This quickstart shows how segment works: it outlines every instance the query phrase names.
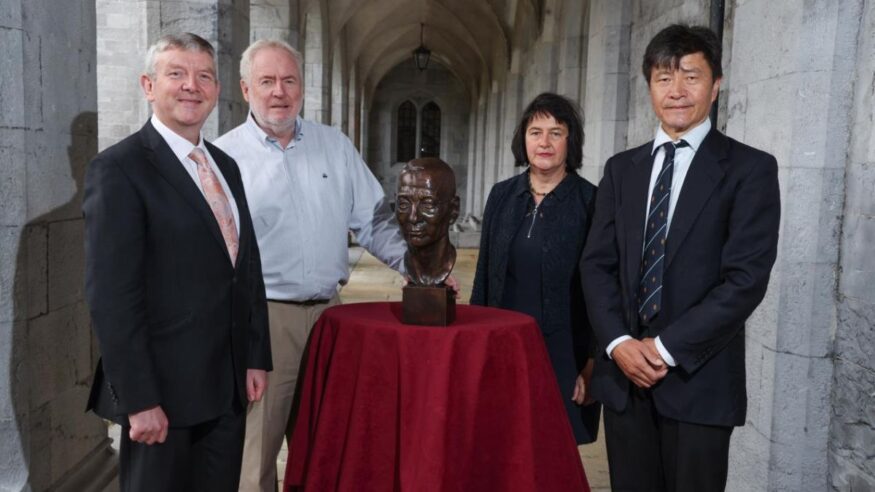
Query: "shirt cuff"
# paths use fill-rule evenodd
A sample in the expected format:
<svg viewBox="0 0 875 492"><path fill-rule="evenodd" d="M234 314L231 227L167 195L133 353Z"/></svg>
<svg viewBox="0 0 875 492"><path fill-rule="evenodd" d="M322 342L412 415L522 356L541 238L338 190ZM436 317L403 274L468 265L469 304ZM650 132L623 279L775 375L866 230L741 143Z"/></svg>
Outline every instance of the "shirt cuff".
<svg viewBox="0 0 875 492"><path fill-rule="evenodd" d="M607 346L606 351L608 357L612 359L611 353L619 344L627 340L632 339L632 337L628 335L623 335L615 339Z"/></svg>
<svg viewBox="0 0 875 492"><path fill-rule="evenodd" d="M667 350L662 343L659 336L657 336L654 341L658 352L667 365L671 367L676 367L677 363L675 360Z"/></svg>

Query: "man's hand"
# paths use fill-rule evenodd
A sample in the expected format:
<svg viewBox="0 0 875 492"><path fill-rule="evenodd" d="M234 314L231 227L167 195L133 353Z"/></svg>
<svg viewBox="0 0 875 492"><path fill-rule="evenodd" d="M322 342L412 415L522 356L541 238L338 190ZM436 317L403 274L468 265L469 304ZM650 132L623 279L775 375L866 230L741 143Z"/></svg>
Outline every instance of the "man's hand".
<svg viewBox="0 0 875 492"><path fill-rule="evenodd" d="M128 414L130 426L129 436L132 441L143 443L150 445L157 443L163 443L166 439L169 427L168 419L160 406L156 406L133 414Z"/></svg>
<svg viewBox="0 0 875 492"><path fill-rule="evenodd" d="M577 377L573 394L572 399L577 405L587 405L593 402L591 395L588 390L590 384L594 363L594 359L588 359L586 364Z"/></svg>
<svg viewBox="0 0 875 492"><path fill-rule="evenodd" d="M667 374L667 366L661 358L650 340L651 346L647 345L644 341L630 339L622 342L613 349L611 356L626 376L637 386L643 388L649 388L655 384Z"/></svg>
<svg viewBox="0 0 875 492"><path fill-rule="evenodd" d="M246 383L248 400L251 402L260 401L267 385L267 373L265 370L257 369L247 369L247 374Z"/></svg>
<svg viewBox="0 0 875 492"><path fill-rule="evenodd" d="M650 358L655 358L660 360L667 367L668 365L662 357L656 345L655 338L648 338L650 337L642 339L642 341L649 351L651 356Z"/></svg>
<svg viewBox="0 0 875 492"><path fill-rule="evenodd" d="M451 274L445 279L445 285L453 290L455 298L459 299L458 298L460 290L460 286L456 278Z"/></svg>

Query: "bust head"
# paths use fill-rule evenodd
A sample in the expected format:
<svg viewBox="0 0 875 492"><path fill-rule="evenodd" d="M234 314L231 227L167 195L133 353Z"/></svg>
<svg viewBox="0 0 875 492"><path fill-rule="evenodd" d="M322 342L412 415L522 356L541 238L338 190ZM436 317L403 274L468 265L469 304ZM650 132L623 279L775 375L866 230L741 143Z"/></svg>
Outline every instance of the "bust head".
<svg viewBox="0 0 875 492"><path fill-rule="evenodd" d="M396 216L407 243L413 248L423 248L447 239L449 226L457 219L459 212L459 198L456 194L455 176L451 167L440 159L434 158L423 158L410 161L404 167L399 175L396 202Z"/></svg>
<svg viewBox="0 0 875 492"><path fill-rule="evenodd" d="M448 227L458 218L460 201L456 193L455 177L452 168L440 159L434 158L414 159L406 164L399 175L396 199L396 215L403 235L408 245L408 251L405 257L405 263L408 267L408 274L414 284L432 285L441 283L449 274L455 261L455 250L448 240Z"/></svg>

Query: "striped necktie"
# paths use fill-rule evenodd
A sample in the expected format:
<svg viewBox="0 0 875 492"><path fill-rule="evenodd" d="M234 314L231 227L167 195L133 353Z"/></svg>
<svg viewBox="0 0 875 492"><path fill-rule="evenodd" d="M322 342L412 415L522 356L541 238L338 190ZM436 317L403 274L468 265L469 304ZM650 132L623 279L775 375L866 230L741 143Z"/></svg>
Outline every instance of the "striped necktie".
<svg viewBox="0 0 875 492"><path fill-rule="evenodd" d="M688 146L686 142L682 140L676 145L669 141L663 144L665 152L662 169L653 189L650 199L649 213L646 222L645 245L642 253L641 274L638 289L638 314L642 324L647 325L660 312L663 281L664 261L668 222L668 214L671 191L675 152L676 148Z"/></svg>

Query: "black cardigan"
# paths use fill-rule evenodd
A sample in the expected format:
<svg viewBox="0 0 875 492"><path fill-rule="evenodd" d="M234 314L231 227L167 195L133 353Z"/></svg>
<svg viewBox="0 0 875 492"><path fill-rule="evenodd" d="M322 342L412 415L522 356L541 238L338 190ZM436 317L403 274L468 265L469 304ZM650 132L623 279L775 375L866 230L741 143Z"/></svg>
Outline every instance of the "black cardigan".
<svg viewBox="0 0 875 492"><path fill-rule="evenodd" d="M572 172L549 194L542 200L539 209L544 214L540 224L542 229L541 294L541 318L538 322L543 334L575 439L578 444L591 442L597 439L600 405L577 406L570 399L576 377L596 350L584 303L578 266L590 224L595 200L595 186ZM501 307L510 251L515 236L522 224L530 201L528 173L524 173L494 185L488 198L482 225L481 244L471 300L471 304Z"/></svg>
<svg viewBox="0 0 875 492"><path fill-rule="evenodd" d="M544 236L542 272L543 283L542 287L543 319L539 320L543 333L547 335L561 329L571 330L575 335L575 352L584 351L578 359L579 369L585 363L585 359L593 350L594 343L583 300L578 263L584 246L594 207L596 187L575 173L570 173L541 203L540 208L544 213ZM480 250L470 304L500 307L503 294L509 251L514 237L524 218L530 198L528 171L494 185L489 195L482 222Z"/></svg>

